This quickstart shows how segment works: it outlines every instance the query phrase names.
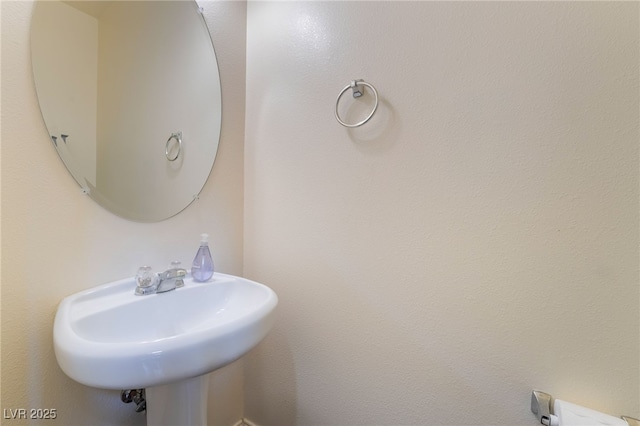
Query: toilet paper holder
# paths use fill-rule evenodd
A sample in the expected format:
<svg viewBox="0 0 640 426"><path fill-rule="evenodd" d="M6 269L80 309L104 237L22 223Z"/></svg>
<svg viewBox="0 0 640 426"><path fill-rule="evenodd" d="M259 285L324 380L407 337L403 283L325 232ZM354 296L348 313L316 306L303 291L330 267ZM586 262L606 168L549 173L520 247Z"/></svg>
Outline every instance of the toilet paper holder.
<svg viewBox="0 0 640 426"><path fill-rule="evenodd" d="M552 397L548 394L543 392L534 390L531 396L531 410L533 414L535 414L539 422L545 426L549 426L551 421L551 401Z"/></svg>
<svg viewBox="0 0 640 426"><path fill-rule="evenodd" d="M542 391L533 390L531 397L531 410L533 414L535 414L540 423L546 426L553 426L557 425L557 420L552 412L552 396ZM620 416L630 426L640 426L640 420L626 416Z"/></svg>

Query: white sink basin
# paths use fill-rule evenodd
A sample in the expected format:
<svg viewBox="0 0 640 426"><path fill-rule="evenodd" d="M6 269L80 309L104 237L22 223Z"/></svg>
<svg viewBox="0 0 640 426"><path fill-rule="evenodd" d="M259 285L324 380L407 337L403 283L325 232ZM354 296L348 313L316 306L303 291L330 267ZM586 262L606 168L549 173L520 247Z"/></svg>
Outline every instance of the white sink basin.
<svg viewBox="0 0 640 426"><path fill-rule="evenodd" d="M164 293L141 296L134 295L135 283L133 278L125 279L80 292L65 298L59 305L54 324L54 344L57 361L63 371L76 381L89 386L111 389L136 389L164 385L204 375L224 366L241 357L263 339L272 326L274 309L277 303L277 296L271 289L261 284L238 277L216 273L207 283L198 283L187 277L184 287Z"/></svg>

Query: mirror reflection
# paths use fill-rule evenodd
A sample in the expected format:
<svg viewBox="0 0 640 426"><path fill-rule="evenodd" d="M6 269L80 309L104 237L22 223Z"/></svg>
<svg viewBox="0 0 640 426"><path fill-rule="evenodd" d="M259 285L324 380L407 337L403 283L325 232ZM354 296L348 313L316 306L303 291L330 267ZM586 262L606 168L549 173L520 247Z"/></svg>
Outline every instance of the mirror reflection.
<svg viewBox="0 0 640 426"><path fill-rule="evenodd" d="M160 221L176 214L188 206L201 191L212 169L218 146L221 121L221 94L217 63L209 32L197 4L189 1L58 1L37 1L32 20L31 41L34 79L41 109L51 140L63 162L84 191L105 208L125 218L146 222Z"/></svg>

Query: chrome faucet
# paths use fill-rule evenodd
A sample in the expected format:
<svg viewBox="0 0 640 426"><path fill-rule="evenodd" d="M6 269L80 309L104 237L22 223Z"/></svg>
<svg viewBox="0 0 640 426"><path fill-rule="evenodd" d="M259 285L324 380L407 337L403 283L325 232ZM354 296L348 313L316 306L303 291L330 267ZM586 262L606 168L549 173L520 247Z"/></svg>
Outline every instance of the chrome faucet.
<svg viewBox="0 0 640 426"><path fill-rule="evenodd" d="M144 266L139 269L135 279L137 286L135 290L135 295L144 295L162 293L179 288L184 286L184 279L187 273L185 269L172 265L173 267L161 273L153 273L150 267Z"/></svg>

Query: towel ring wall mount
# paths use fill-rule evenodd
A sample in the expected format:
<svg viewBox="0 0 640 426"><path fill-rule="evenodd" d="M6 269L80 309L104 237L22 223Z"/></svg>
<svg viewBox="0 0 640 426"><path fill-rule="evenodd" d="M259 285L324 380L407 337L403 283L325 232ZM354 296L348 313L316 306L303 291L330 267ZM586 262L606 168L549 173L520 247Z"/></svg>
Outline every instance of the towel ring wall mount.
<svg viewBox="0 0 640 426"><path fill-rule="evenodd" d="M361 126L371 119L377 110L379 103L378 93L374 86L361 79L357 80L352 80L350 84L343 88L336 98L335 115L338 122L343 126L349 128L353 128ZM353 91L353 97L357 99L364 94L362 86L366 86L372 91L375 97L375 101L374 108L365 119L354 124L349 124L343 121L340 116L338 110L339 103L342 96L347 90L352 89Z"/></svg>
<svg viewBox="0 0 640 426"><path fill-rule="evenodd" d="M172 162L176 160L180 156L182 149L182 132L175 132L177 133L172 133L166 143L165 148L165 154L168 161ZM173 144L171 144L172 140L177 141Z"/></svg>

